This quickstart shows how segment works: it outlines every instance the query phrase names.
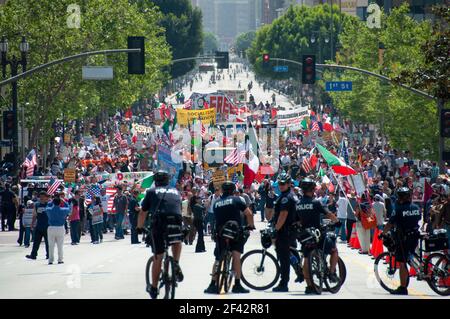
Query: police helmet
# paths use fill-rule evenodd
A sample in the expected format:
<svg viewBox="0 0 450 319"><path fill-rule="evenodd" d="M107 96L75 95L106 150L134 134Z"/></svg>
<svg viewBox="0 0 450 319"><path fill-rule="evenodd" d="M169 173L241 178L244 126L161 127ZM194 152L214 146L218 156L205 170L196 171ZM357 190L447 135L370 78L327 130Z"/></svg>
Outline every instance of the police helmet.
<svg viewBox="0 0 450 319"><path fill-rule="evenodd" d="M300 186L301 190L302 188L303 193L309 192L314 190L316 186L316 185L315 181L309 178L305 178L301 181Z"/></svg>
<svg viewBox="0 0 450 319"><path fill-rule="evenodd" d="M154 175L155 186L167 186L169 183L170 176L168 172L164 170L160 170Z"/></svg>
<svg viewBox="0 0 450 319"><path fill-rule="evenodd" d="M411 192L409 188L407 187L402 187L397 190L397 192L398 198L402 200L406 200L410 198Z"/></svg>
<svg viewBox="0 0 450 319"><path fill-rule="evenodd" d="M236 186L233 182L229 181L225 181L222 185L222 189L224 194L231 194L236 190Z"/></svg>
<svg viewBox="0 0 450 319"><path fill-rule="evenodd" d="M284 170L278 177L277 179L279 184L284 184L289 183L291 182L291 178Z"/></svg>

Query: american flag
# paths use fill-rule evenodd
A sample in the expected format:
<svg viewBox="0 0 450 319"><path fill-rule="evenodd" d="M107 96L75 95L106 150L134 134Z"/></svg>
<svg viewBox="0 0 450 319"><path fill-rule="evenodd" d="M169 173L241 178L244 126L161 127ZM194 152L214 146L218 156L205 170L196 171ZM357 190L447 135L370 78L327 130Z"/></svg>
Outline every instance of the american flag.
<svg viewBox="0 0 450 319"><path fill-rule="evenodd" d="M117 191L117 189L112 187L108 188L106 188L106 195L109 196L108 201L108 206L107 208L109 213L114 212L115 212L114 207L114 201L115 195Z"/></svg>
<svg viewBox="0 0 450 319"><path fill-rule="evenodd" d="M95 184L96 185L91 186L88 190L85 197L85 202L86 206L91 204L94 198L96 197L100 197L101 195L101 189L99 185Z"/></svg>
<svg viewBox="0 0 450 319"><path fill-rule="evenodd" d="M312 124L311 132L312 131L320 131L320 128L317 121L313 121Z"/></svg>
<svg viewBox="0 0 450 319"><path fill-rule="evenodd" d="M184 102L183 109L191 109L193 104L192 99L188 99L185 103Z"/></svg>
<svg viewBox="0 0 450 319"><path fill-rule="evenodd" d="M312 169L310 162L309 156L309 152L308 155L307 155L303 158L302 165L303 170L307 173L311 171Z"/></svg>
<svg viewBox="0 0 450 319"><path fill-rule="evenodd" d="M26 166L27 168L26 173L26 177L31 176L33 176L34 172L34 168L37 163L36 153L34 149L32 149L27 156L24 161L23 166Z"/></svg>
<svg viewBox="0 0 450 319"><path fill-rule="evenodd" d="M242 163L245 161L246 151L247 150L243 149L238 152L236 148L235 148L232 153L231 153L224 158L224 160L225 162L233 165L237 165L238 163Z"/></svg>
<svg viewBox="0 0 450 319"><path fill-rule="evenodd" d="M117 128L115 135L114 136L116 140L119 144L122 142L122 137L120 132Z"/></svg>
<svg viewBox="0 0 450 319"><path fill-rule="evenodd" d="M52 177L49 182L47 192L49 195L53 195L61 184L61 181Z"/></svg>

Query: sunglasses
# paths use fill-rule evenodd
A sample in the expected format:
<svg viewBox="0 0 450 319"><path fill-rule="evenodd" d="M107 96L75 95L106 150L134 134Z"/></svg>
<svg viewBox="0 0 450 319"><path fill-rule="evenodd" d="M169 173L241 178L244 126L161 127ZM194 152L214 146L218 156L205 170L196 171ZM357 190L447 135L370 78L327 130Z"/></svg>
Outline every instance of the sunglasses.
<svg viewBox="0 0 450 319"><path fill-rule="evenodd" d="M278 184L281 186L287 185L289 183L285 182L279 182Z"/></svg>

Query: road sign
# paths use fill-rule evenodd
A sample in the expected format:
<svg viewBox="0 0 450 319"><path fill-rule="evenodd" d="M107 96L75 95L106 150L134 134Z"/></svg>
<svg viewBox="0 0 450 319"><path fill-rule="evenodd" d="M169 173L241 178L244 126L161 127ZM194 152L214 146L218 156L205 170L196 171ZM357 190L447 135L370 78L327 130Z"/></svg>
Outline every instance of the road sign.
<svg viewBox="0 0 450 319"><path fill-rule="evenodd" d="M85 80L112 80L113 78L113 67L111 66L83 66L82 69L82 79Z"/></svg>
<svg viewBox="0 0 450 319"><path fill-rule="evenodd" d="M274 66L274 68L273 68L275 72L288 72L288 66Z"/></svg>
<svg viewBox="0 0 450 319"><path fill-rule="evenodd" d="M3 147L10 147L12 145L11 140L0 140L0 146Z"/></svg>
<svg viewBox="0 0 450 319"><path fill-rule="evenodd" d="M337 81L335 82L326 82L325 90L328 91L352 91L352 82L350 81Z"/></svg>

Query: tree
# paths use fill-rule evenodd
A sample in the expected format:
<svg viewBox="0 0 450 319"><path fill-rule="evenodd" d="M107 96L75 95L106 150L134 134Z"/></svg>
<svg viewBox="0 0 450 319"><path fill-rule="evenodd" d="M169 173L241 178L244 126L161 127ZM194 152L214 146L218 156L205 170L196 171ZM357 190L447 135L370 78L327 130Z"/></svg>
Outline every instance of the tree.
<svg viewBox="0 0 450 319"><path fill-rule="evenodd" d="M203 50L205 54L210 52L214 52L218 50L218 41L216 37L213 33L209 32L205 32L203 35Z"/></svg>
<svg viewBox="0 0 450 319"><path fill-rule="evenodd" d="M395 148L409 151L417 158L437 158L437 133L436 108L434 102L416 95L397 86L351 71L339 72L329 71L324 74L324 81L333 81L340 80L353 82L353 92L330 92L334 105L346 116L359 123L368 123L377 125L388 138L391 145ZM340 36L342 48L338 55L341 64L352 66L372 71L393 78L406 71L411 71L421 67L425 63L422 46L431 35L430 22L417 22L408 16L409 10L408 6L404 5L395 9L387 16L382 16L382 24L381 29L369 29L363 22L357 21L347 24ZM379 65L378 52L379 41L386 46L383 65ZM319 85L325 85L322 81Z"/></svg>
<svg viewBox="0 0 450 319"><path fill-rule="evenodd" d="M89 51L108 49L127 48L127 35L146 35L146 74L142 76L127 75L126 54L99 56L58 65L19 81L19 105L25 105L26 122L31 131L31 146L44 145L53 140L54 132L54 122L63 118L66 122L73 119L92 119L102 111L129 107L131 103L140 97L156 92L168 76L161 71L164 66L169 65L170 52L163 35L163 31L155 22L161 17L153 7L144 13L140 13L135 5L130 5L128 0L99 0L91 2L80 1L81 15L80 28L70 28L67 23L67 8L74 1L66 0L55 1L51 0L10 0L0 8L0 28L10 41L10 54L19 55L17 44L20 40L19 35L26 35L30 45L28 69L66 56ZM82 81L81 76L81 66L86 64L95 65L110 65L114 67L114 80L104 82ZM5 102L2 107L7 107Z"/></svg>
<svg viewBox="0 0 450 319"><path fill-rule="evenodd" d="M202 14L199 8L193 8L190 0L135 0L140 8L144 10L150 6L156 5L163 14L162 18L159 20L159 24L165 29L165 33L166 39L170 46L172 51L172 58L175 59L197 56L201 51L203 42L202 21ZM195 65L195 61L186 61L181 63L176 63L171 66L170 73L173 78L181 76L193 69Z"/></svg>
<svg viewBox="0 0 450 319"><path fill-rule="evenodd" d="M236 39L235 46L235 47L238 54L241 55L241 51L246 56L246 52L250 47L256 36L256 32L254 31L250 31L248 32L240 34Z"/></svg>
<svg viewBox="0 0 450 319"><path fill-rule="evenodd" d="M263 75L277 78L282 77L297 77L299 72L298 66L289 65L290 72L282 74L269 71L263 70L262 65L262 53L269 53L271 57L284 58L300 61L303 54L321 54L322 57L334 57L335 53L335 45L332 53L330 45L323 44L319 46L317 40L313 45L310 40L312 35L325 39L327 34L329 38L330 22L330 6L326 4L312 7L302 6L290 6L284 15L274 21L269 25L265 25L256 32L256 37L251 46L247 52L250 61L253 65L257 75ZM355 17L339 13L339 8L335 5L333 8L333 39L337 39L340 30L348 23L358 21Z"/></svg>

